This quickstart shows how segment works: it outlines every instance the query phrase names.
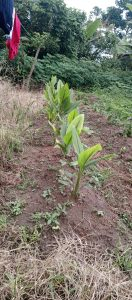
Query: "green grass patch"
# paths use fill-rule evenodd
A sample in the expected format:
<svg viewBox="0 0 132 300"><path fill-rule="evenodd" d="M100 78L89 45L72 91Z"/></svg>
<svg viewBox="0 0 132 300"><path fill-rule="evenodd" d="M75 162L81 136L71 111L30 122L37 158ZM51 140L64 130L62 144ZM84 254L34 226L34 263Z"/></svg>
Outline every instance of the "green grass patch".
<svg viewBox="0 0 132 300"><path fill-rule="evenodd" d="M132 136L132 97L131 95L132 89L126 87L122 88L112 87L111 88L102 90L100 89L95 91L93 95L97 96L97 100L98 101L94 102L93 107L96 111L106 115L108 117L109 121L115 124L123 125L124 129L124 134L127 136Z"/></svg>

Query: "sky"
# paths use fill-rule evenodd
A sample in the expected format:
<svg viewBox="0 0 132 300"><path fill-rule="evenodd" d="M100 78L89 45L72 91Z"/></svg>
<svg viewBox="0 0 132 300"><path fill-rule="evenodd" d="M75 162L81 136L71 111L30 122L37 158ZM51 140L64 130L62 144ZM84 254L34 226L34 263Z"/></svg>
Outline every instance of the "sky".
<svg viewBox="0 0 132 300"><path fill-rule="evenodd" d="M90 11L91 11L94 6L97 6L103 9L106 9L107 7L115 5L115 0L64 0L67 5L67 6L72 7L83 10L84 12L85 10L88 15Z"/></svg>

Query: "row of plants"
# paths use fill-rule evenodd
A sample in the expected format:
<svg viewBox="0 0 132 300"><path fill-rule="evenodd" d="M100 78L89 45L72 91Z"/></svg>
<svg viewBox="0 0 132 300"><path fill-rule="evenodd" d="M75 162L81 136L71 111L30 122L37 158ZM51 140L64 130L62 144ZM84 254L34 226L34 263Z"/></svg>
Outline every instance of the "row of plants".
<svg viewBox="0 0 132 300"><path fill-rule="evenodd" d="M97 164L100 160L104 160L111 159L113 155L100 156L96 154L102 150L101 144L96 144L91 147L87 147L81 140L82 133L89 133L90 129L84 126L85 120L84 114L79 112L79 103L73 99L73 95L72 90L70 90L68 85L66 82L65 84L60 80L57 81L57 77L53 76L50 81L46 86L45 97L47 101L46 110L48 118L48 121L53 131L54 135L54 145L60 148L65 158L68 158L72 149L74 152L74 160L69 164L74 166L77 171L75 184L72 190L72 193L75 198L79 195L79 188L81 179L86 169L93 165Z"/></svg>

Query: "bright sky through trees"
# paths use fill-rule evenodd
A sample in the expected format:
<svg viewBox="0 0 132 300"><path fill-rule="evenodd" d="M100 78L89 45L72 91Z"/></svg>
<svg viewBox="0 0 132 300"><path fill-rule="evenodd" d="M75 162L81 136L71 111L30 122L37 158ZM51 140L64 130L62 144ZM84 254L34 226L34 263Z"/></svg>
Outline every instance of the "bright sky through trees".
<svg viewBox="0 0 132 300"><path fill-rule="evenodd" d="M94 6L97 6L103 9L105 9L110 6L114 6L115 4L115 0L64 0L67 5L68 6L80 9L86 11L88 14L91 11Z"/></svg>

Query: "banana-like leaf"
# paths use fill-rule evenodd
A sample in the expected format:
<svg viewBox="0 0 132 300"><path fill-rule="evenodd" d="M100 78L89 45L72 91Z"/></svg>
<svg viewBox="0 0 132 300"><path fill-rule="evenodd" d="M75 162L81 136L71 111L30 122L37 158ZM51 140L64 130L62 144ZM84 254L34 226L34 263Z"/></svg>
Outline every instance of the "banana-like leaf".
<svg viewBox="0 0 132 300"><path fill-rule="evenodd" d="M64 136L66 135L67 127L67 123L65 122L63 122L61 126L60 135L63 141Z"/></svg>
<svg viewBox="0 0 132 300"><path fill-rule="evenodd" d="M84 171L86 165L89 160L91 160L92 157L98 152L102 150L102 148L101 144L98 144L85 150L80 153L78 157L78 163L81 171Z"/></svg>
<svg viewBox="0 0 132 300"><path fill-rule="evenodd" d="M68 115L68 123L70 124L75 118L76 117L79 115L78 110L76 109L72 110Z"/></svg>
<svg viewBox="0 0 132 300"><path fill-rule="evenodd" d="M83 128L84 120L84 114L79 114L79 115L75 117L68 127L67 132L67 133L72 131L72 130L73 125L76 129L79 135L80 135Z"/></svg>
<svg viewBox="0 0 132 300"><path fill-rule="evenodd" d="M53 101L53 97L50 86L47 84L46 86L45 95L46 99L51 102Z"/></svg>
<svg viewBox="0 0 132 300"><path fill-rule="evenodd" d="M60 80L58 80L57 87L57 92L59 92L59 91L64 85L62 81Z"/></svg>
<svg viewBox="0 0 132 300"><path fill-rule="evenodd" d="M90 25L89 23L86 29L86 35L89 40L94 34L98 28L101 24L101 20L100 19L96 19L95 21L90 22Z"/></svg>
<svg viewBox="0 0 132 300"><path fill-rule="evenodd" d="M68 84L66 83L65 85L61 85L58 91L58 99L59 103L63 105L65 102L65 104L70 103L70 92Z"/></svg>
<svg viewBox="0 0 132 300"><path fill-rule="evenodd" d="M52 76L51 80L50 84L51 82L51 87L53 91L57 82L57 77L56 76Z"/></svg>
<svg viewBox="0 0 132 300"><path fill-rule="evenodd" d="M83 150L83 144L82 144L76 129L73 125L72 132L72 141L74 149L77 155L79 155Z"/></svg>
<svg viewBox="0 0 132 300"><path fill-rule="evenodd" d="M83 128L84 120L84 114L81 114L76 117L75 118L70 124L68 127L66 134L63 139L66 145L71 144L72 142L72 128L75 127L77 131L78 135L80 135Z"/></svg>
<svg viewBox="0 0 132 300"><path fill-rule="evenodd" d="M72 128L71 131L66 134L63 138L63 140L66 145L70 145L72 142Z"/></svg>
<svg viewBox="0 0 132 300"><path fill-rule="evenodd" d="M69 106L68 108L67 106L67 110L65 107L65 114L68 114L73 110L78 107L79 103L80 102L71 102Z"/></svg>

